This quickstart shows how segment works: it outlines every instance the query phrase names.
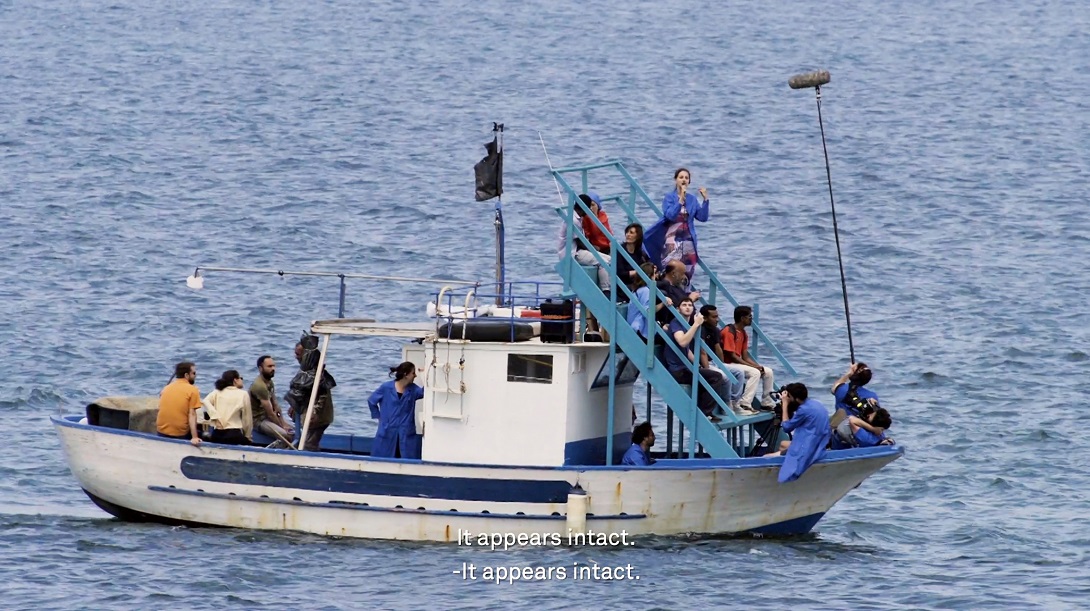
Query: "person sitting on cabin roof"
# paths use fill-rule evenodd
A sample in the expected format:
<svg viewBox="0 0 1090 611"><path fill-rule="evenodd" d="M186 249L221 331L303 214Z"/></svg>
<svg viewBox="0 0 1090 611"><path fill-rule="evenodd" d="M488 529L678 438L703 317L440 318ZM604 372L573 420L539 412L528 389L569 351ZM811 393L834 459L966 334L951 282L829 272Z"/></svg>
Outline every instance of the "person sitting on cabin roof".
<svg viewBox="0 0 1090 611"><path fill-rule="evenodd" d="M611 263L609 252L609 240L586 215L582 207L574 204L575 220L586 238L581 238L573 231L572 257L579 264L585 266L596 266L599 287L608 296L610 292L610 275L609 270ZM579 195L580 200L591 210L610 232L608 217L600 206L600 198L595 192ZM566 223L561 223L558 257L563 258L568 252ZM591 250L602 250L604 243L604 252L598 254L605 264L601 266Z"/></svg>
<svg viewBox="0 0 1090 611"><path fill-rule="evenodd" d="M195 411L202 406L199 390L195 383L197 369L194 363L186 361L176 364L172 381L161 391L156 425L158 436L179 439L189 439L192 445L197 446L201 444Z"/></svg>
<svg viewBox="0 0 1090 611"><path fill-rule="evenodd" d="M650 263L650 260L643 248L643 227L638 223L631 223L625 228L623 249L635 261L635 268L630 264L623 254L618 254L616 262L618 281L624 283L630 290L635 291L636 281L639 275L635 269L642 268L642 263ZM622 293L618 295L618 302L628 300L627 296ZM647 274L649 278L653 278L654 268L652 264L652 274Z"/></svg>
<svg viewBox="0 0 1090 611"><path fill-rule="evenodd" d="M887 437L886 432L892 425L892 417L886 409L879 407L868 411L865 418L853 416L848 416L837 426L833 427L834 433L832 437L831 449L835 450L856 447L870 447L894 443L892 439Z"/></svg>
<svg viewBox="0 0 1090 611"><path fill-rule="evenodd" d="M243 378L237 370L226 370L215 383L215 389L202 400L214 428L209 440L214 443L233 445L248 445L252 440L252 431L253 427L250 395L243 388Z"/></svg>
<svg viewBox="0 0 1090 611"><path fill-rule="evenodd" d="M394 379L384 383L372 393L368 400L371 416L380 420L371 453L371 457L392 458L420 459L422 454L422 436L416 433L415 414L416 402L424 397L424 389L413 383L416 377L416 365L407 361L389 369Z"/></svg>
<svg viewBox="0 0 1090 611"><path fill-rule="evenodd" d="M783 432L793 433L793 440L782 442L778 452L766 456L784 456L784 461L779 472L778 481L784 483L796 480L814 463L821 459L830 441L831 433L827 408L815 399L808 397L808 390L804 384L796 382L784 386L781 390L781 416Z"/></svg>
<svg viewBox="0 0 1090 611"><path fill-rule="evenodd" d="M704 322L700 328L701 337L720 361L725 363L724 353L722 347L720 331L718 327L719 317L716 306L709 304L700 307L700 313L704 318ZM741 416L748 416L757 414L758 412L741 405L740 401L744 391L745 376L740 372L731 371L732 376L726 376L729 387L729 396L722 397L735 414ZM711 360L706 353L701 353L702 367L711 368Z"/></svg>
<svg viewBox="0 0 1090 611"><path fill-rule="evenodd" d="M289 447L286 442L293 438L294 430L290 423L283 416L277 397L273 380L276 370L275 360L270 355L262 355L257 360L258 375L249 388L249 396L252 413L251 418L254 428L275 440L269 447L282 449Z"/></svg>
<svg viewBox="0 0 1090 611"><path fill-rule="evenodd" d="M831 420L833 426L837 427L846 417L853 416L865 419L867 413L877 408L879 404L878 395L870 389L864 387L872 378L872 372L864 362L859 362L851 365L847 371L834 382L831 391L836 398L834 415Z"/></svg>
<svg viewBox="0 0 1090 611"><path fill-rule="evenodd" d="M758 383L763 381L763 392L761 402L762 409L772 410L775 405L771 395L774 384L773 370L756 362L751 356L748 350L749 342L745 327L751 326L753 321L752 307L742 305L734 309L734 323L723 328L721 335L723 350L726 357L724 361L730 370L737 375L741 373L745 380L745 387L740 402L741 407L751 410Z"/></svg>
<svg viewBox="0 0 1090 611"><path fill-rule="evenodd" d="M643 313L650 305L650 289L645 284L642 278L637 276L633 285L634 299L629 305L627 311L627 321L633 330L646 342L650 333L649 321ZM654 268L650 262L641 263L640 268L649 278L653 278ZM663 309L666 305L661 301L656 301L656 312ZM656 333L655 340L661 340Z"/></svg>
<svg viewBox="0 0 1090 611"><path fill-rule="evenodd" d="M696 291L688 291L688 282L684 264L679 261L670 261L664 269L662 277L657 283L657 287L674 308L678 308L682 300L687 298L694 303L700 298L700 293ZM670 309L662 308L657 315L657 321L663 325L667 325L674 317Z"/></svg>
<svg viewBox="0 0 1090 611"><path fill-rule="evenodd" d="M649 466L656 461L650 457L649 450L655 443L655 437L651 423L645 421L639 425L633 430L632 437L632 443L630 447L623 456L621 465L640 466Z"/></svg>
<svg viewBox="0 0 1090 611"><path fill-rule="evenodd" d="M687 331L680 320L672 320L667 328L667 334L687 358L679 358L668 344L664 351L665 363L672 376L679 384L690 385L694 383L692 372L693 352L690 347L703 322L703 317L698 314L693 318L694 309L692 300L687 297L679 303L679 312L691 325ZM700 367L699 372L701 377L706 380L716 394L723 398L729 397L729 387L722 372L716 369ZM698 407L714 423L722 420L713 413L718 403L702 385L698 384ZM728 398L723 402L730 402Z"/></svg>

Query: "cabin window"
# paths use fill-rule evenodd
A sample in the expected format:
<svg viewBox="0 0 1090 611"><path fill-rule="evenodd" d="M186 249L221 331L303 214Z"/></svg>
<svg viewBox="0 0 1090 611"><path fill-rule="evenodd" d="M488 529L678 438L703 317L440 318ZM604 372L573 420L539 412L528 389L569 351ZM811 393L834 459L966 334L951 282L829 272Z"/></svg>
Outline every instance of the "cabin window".
<svg viewBox="0 0 1090 611"><path fill-rule="evenodd" d="M635 364L631 361L627 355L622 352L616 352L614 356L616 364L616 386L633 384L639 375L639 371ZM590 388L599 388L608 386L609 382L609 370L610 362L608 357L603 363Z"/></svg>
<svg viewBox="0 0 1090 611"><path fill-rule="evenodd" d="M553 355L508 354L507 378L509 382L522 382L551 384L553 373Z"/></svg>

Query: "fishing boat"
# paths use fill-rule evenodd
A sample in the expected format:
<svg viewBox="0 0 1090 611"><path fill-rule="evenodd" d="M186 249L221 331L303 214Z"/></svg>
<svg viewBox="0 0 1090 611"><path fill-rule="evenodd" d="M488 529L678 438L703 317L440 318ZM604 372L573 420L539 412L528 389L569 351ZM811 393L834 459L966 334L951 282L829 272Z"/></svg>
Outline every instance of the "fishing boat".
<svg viewBox="0 0 1090 611"><path fill-rule="evenodd" d="M294 531L334 536L457 543L468 533L538 538L593 533L615 535L743 534L794 535L810 532L832 506L871 475L904 453L899 445L829 451L794 482L777 482L783 458L759 456L784 437L770 411L741 417L726 409L715 423L696 408L697 389L674 380L656 354L655 342L645 340L625 323L626 308L643 307L614 297L632 294L611 270L611 293L600 289L595 267L576 264L569 247L555 267L559 280L510 282L503 278L501 256L494 291L485 295L483 286L449 284L428 295L418 323L342 318L314 321L309 329L322 342L318 376L330 349L351 350L354 342L376 337L402 338L401 360L415 362L425 392L417 407L417 429L423 436L421 459L371 457L372 438L362 434L326 433L319 452L181 441L155 436L155 398L113 398L93 402L86 412L52 418L72 473L91 500L105 511L124 520ZM604 163L551 170L564 204L555 210L570 243L584 234L575 207L587 208L578 196L591 186L612 185L601 200L617 219L656 221L663 213L618 160ZM646 417L667 439L651 452L656 461L650 466L620 465L637 414L632 400L638 383L646 386ZM700 277L709 279L702 300L725 307L739 303L702 261ZM798 373L756 322L752 325L753 350L767 351L788 375ZM619 242L611 237L611 257L629 257ZM663 298L647 277L651 292L650 313ZM597 320L599 334L587 334L590 316ZM307 427L316 392L311 397L302 428ZM652 324L653 333L666 339L665 331ZM699 338L693 350L709 352ZM652 409L655 395L665 407Z"/></svg>

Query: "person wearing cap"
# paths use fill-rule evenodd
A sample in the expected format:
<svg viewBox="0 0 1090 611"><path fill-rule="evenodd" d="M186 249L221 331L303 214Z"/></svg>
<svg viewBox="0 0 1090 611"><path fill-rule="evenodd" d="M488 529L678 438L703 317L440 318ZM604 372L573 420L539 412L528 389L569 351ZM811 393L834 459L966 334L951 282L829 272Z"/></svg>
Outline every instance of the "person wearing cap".
<svg viewBox="0 0 1090 611"><path fill-rule="evenodd" d="M691 284L698 260L697 239L695 228L695 221L707 222L709 217L709 201L705 187L699 188L699 201L696 195L688 192L691 176L687 168L679 168L674 173L675 189L667 193L663 200L663 217L645 233L644 246L652 262L660 263L659 268L664 270L670 261L680 261L686 266L687 286Z"/></svg>
<svg viewBox="0 0 1090 611"><path fill-rule="evenodd" d="M610 240L592 221L581 206L575 204L574 211L585 239L574 236L572 247L572 257L579 264L585 266L596 266L599 287L608 295L610 290L610 274L611 258L609 254ZM579 195L580 199L605 228L607 232L611 232L608 217L601 207L599 194L591 192ZM560 246L558 254L562 259L568 251L566 224L562 224L560 230ZM597 258L591 250L599 251ZM603 260L600 264L598 257Z"/></svg>

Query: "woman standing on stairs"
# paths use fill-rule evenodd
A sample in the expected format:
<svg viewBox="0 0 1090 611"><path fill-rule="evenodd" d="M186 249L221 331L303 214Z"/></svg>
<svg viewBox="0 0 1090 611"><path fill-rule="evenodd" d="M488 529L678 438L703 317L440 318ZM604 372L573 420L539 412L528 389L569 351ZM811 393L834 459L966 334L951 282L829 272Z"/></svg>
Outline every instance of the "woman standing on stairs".
<svg viewBox="0 0 1090 611"><path fill-rule="evenodd" d="M697 240L694 221L706 222L709 217L709 201L704 186L699 189L699 201L696 195L688 192L691 178L689 170L685 168L679 168L674 173L675 189L664 195L663 206L663 217L645 233L645 248L652 261L660 263L660 269L665 269L667 263L673 260L681 261L685 265L689 287L698 261Z"/></svg>

